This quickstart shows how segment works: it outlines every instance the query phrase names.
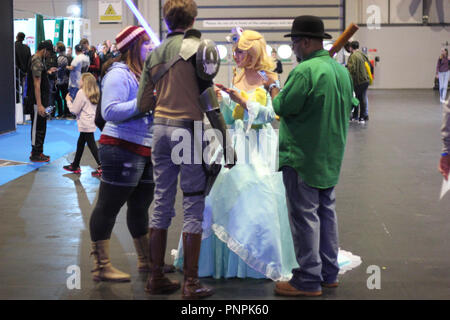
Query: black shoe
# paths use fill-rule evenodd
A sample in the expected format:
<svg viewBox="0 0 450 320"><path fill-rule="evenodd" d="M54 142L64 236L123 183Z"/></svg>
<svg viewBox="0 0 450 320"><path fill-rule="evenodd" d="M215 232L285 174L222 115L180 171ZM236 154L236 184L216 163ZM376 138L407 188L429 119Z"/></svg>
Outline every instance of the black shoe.
<svg viewBox="0 0 450 320"><path fill-rule="evenodd" d="M101 177L102 173L102 171L101 166L97 166L99 167L94 171L91 172L91 175L94 177Z"/></svg>
<svg viewBox="0 0 450 320"><path fill-rule="evenodd" d="M79 166L78 167L74 167L71 163L70 165L63 166L63 169L67 171L69 171L76 174L80 174L81 172L81 170Z"/></svg>
<svg viewBox="0 0 450 320"><path fill-rule="evenodd" d="M49 162L50 158L50 157L45 155L41 153L42 154L33 154L29 157L30 161L35 162Z"/></svg>

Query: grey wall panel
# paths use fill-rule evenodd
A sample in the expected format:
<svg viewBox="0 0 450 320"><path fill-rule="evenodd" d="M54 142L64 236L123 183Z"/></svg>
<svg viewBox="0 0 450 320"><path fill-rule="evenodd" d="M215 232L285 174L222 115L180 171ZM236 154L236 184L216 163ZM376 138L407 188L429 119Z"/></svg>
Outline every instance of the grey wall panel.
<svg viewBox="0 0 450 320"><path fill-rule="evenodd" d="M14 0L14 18L19 19L34 18L34 11L45 15L58 17L67 16L67 8L71 5L75 4L79 4L79 0L58 0L54 1L50 0Z"/></svg>
<svg viewBox="0 0 450 320"><path fill-rule="evenodd" d="M212 27L208 22L219 20L229 24L235 20L245 20L252 24L258 21L271 20L272 22L276 20L293 20L296 16L303 15L315 15L321 17L324 21L325 29L335 39L342 33L344 26L343 0L322 0L318 1L310 0L281 0L277 1L269 0L226 0L222 1L200 0L196 0L198 7L198 16L194 28L199 29L203 33L203 37L211 39L220 44L226 44L226 37L230 32L233 26L217 27ZM275 48L282 44L290 44L290 39L282 36L289 33L291 28L291 22L283 26L273 26L273 22L268 25L264 23L259 27L249 27L241 26L245 29L252 29L262 33L268 44ZM229 86L232 76L232 67L234 63L231 57L230 52L231 46L227 45L229 53L227 60L222 66L215 80L215 81ZM291 60L283 62L284 73L281 76L281 82L284 83L290 71L296 64L295 57L291 57ZM162 25L162 34L164 38L168 30L164 23ZM165 2L161 0L162 4Z"/></svg>
<svg viewBox="0 0 450 320"><path fill-rule="evenodd" d="M214 1L198 0L196 2L198 6L198 16L194 27L198 29L209 38L219 43L225 42L225 37L232 28L230 25L223 27L211 27L208 22L220 20L224 21L239 20L257 21L266 20L283 20L287 19L291 20L297 16L302 15L315 15L320 17L324 20L325 28L335 39L343 30L343 25L342 0L323 0L319 1L307 0L281 0L277 1L269 0L262 0L258 1L244 0ZM290 25L286 26L273 26L264 24L260 27L247 27L243 26L243 28L253 29L262 33L269 44L284 43L289 40L282 37L290 31ZM163 25L163 35L167 33L166 25Z"/></svg>
<svg viewBox="0 0 450 320"><path fill-rule="evenodd" d="M254 6L262 6L266 5L275 6L289 6L287 5L296 6L305 6L303 7L311 6L315 7L320 6L324 6L335 5L339 1L333 0L316 0L318 1L310 0L282 0L278 1L268 0L225 0L221 1L207 0L195 0L199 7L212 6Z"/></svg>
<svg viewBox="0 0 450 320"><path fill-rule="evenodd" d="M374 83L370 88L375 89L417 89L422 88L431 89L434 85L434 81L437 61L443 44L450 39L450 27L424 27L420 26L410 27L387 26L377 30L370 30L366 27L361 27L354 38L360 42L361 47L377 49L377 53L375 55L380 57L380 62L376 64Z"/></svg>
<svg viewBox="0 0 450 320"><path fill-rule="evenodd" d="M15 66L14 57L14 41L11 40L14 38L13 29L13 0L2 0L0 3L0 10L2 18L0 21L0 39L2 39L2 50L0 50L0 61L2 61L2 71L0 74L0 133L15 130L15 79L14 70Z"/></svg>
<svg viewBox="0 0 450 320"><path fill-rule="evenodd" d="M450 23L450 1L446 0L440 0L442 1L435 0L437 1L432 1L432 5L430 9L430 15L429 22L432 23Z"/></svg>
<svg viewBox="0 0 450 320"><path fill-rule="evenodd" d="M215 7L203 8L199 7L199 14L198 19L213 18L223 18L227 17L234 18L245 17L250 19L267 18L274 18L281 17L288 18L306 14L311 15L315 15L324 18L331 17L335 19L339 19L340 13L340 7L326 8L315 8L307 7L309 8L295 7L281 7L277 6L265 7L260 7L255 8L247 7L223 7L213 8Z"/></svg>

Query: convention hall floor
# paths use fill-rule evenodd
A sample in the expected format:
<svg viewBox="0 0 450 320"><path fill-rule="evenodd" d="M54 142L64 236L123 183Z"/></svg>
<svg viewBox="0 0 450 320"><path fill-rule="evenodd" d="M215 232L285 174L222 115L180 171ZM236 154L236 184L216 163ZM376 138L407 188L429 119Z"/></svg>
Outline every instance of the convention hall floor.
<svg viewBox="0 0 450 320"><path fill-rule="evenodd" d="M316 299L450 299L450 193L439 201L442 179L437 169L441 145L440 137L441 109L437 92L431 90L381 90L369 92L370 121L365 124L351 123L340 182L336 188L341 248L361 257L363 264L340 277L340 288L324 290L323 296ZM89 256L90 246L88 223L97 195L99 180L88 173L96 166L87 148L82 163L83 174L79 176L67 173L61 168L73 157L71 153L5 184L0 187L0 299L136 299L140 300L159 299L163 300L180 299L180 292L167 296L149 296L144 291L146 275L137 273L135 250L125 222L125 207L121 211L112 236L112 260L115 266L133 275L130 283L94 283L90 276L92 261ZM274 282L267 280L233 279L224 280L204 279L204 283L216 288L216 294L209 299L231 300L254 299L291 299L273 295ZM182 217L179 194L177 198L177 215L170 230L166 260L171 261L170 251L178 246ZM81 288L69 290L66 284L69 275L67 268L74 265L81 267ZM380 289L369 289L373 279L370 266L378 266L380 270ZM168 276L182 281L182 273L175 273Z"/></svg>

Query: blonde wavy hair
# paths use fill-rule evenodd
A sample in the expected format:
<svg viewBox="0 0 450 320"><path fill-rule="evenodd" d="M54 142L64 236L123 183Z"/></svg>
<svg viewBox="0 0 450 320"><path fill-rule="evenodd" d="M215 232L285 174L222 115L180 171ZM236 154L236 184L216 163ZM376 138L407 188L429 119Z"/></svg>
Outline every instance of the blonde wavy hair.
<svg viewBox="0 0 450 320"><path fill-rule="evenodd" d="M244 62L244 69L252 69L256 71L260 71L262 70L270 74L274 74L275 65L273 59L269 57L266 51L266 42L263 36L259 32L251 30L245 30L240 37L239 41L233 48L233 53L238 48L242 50L247 52ZM245 72L242 70L235 75L234 83L239 82Z"/></svg>
<svg viewBox="0 0 450 320"><path fill-rule="evenodd" d="M92 104L97 105L99 102L100 95L100 91L96 80L94 76L90 73L83 73L81 77L82 81L83 84L82 84L81 88L88 99Z"/></svg>

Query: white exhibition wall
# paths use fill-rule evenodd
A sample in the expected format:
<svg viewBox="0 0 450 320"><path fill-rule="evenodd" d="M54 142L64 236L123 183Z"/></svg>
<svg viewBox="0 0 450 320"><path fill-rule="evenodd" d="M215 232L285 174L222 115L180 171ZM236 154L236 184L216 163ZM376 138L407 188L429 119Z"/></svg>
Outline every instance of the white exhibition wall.
<svg viewBox="0 0 450 320"><path fill-rule="evenodd" d="M35 50L35 18L26 19L14 20L14 37L19 32L24 32L26 36L24 43L30 47L32 54L34 54ZM48 19L44 21L44 25L45 39L54 40L55 26L55 19ZM74 35L73 42L74 44L79 43L81 37L81 33L80 31L82 23L82 20L78 19L73 19L74 23ZM67 46L68 40L68 27L69 20L64 20L64 42Z"/></svg>

